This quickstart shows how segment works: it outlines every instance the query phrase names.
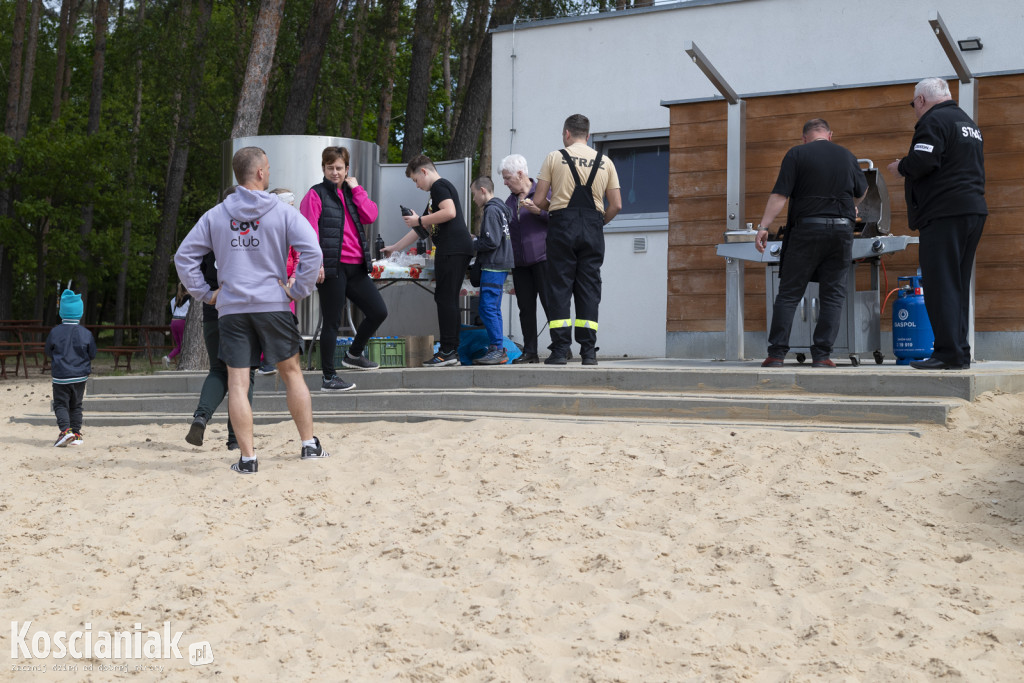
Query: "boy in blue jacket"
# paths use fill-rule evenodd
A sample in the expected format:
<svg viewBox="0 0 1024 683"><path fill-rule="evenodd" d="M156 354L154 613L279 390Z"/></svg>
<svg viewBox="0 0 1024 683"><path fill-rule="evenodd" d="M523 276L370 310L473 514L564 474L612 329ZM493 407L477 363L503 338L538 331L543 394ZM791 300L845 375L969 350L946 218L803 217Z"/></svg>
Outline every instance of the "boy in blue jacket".
<svg viewBox="0 0 1024 683"><path fill-rule="evenodd" d="M494 185L489 177L479 177L472 183L471 190L474 203L483 209L480 233L473 241L473 248L477 253L476 257L481 265L479 314L489 338L489 348L485 355L472 361L477 365L495 365L508 363L508 357L505 349L501 305L504 283L513 265L514 258L509 237L510 209L493 195Z"/></svg>
<svg viewBox="0 0 1024 683"><path fill-rule="evenodd" d="M93 336L89 330L79 324L83 313L83 303L80 295L67 288L61 295L59 310L63 322L51 330L45 343L45 353L52 361L53 407L60 433L53 446L83 445L82 429L83 411L82 407L87 379L91 372L91 360L95 358L97 347Z"/></svg>

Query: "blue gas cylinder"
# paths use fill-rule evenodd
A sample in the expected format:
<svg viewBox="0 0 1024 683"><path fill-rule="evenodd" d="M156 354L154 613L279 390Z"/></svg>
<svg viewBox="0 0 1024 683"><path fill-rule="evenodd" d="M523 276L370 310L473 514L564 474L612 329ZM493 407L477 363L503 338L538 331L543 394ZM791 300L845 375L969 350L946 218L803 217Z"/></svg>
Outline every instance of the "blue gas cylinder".
<svg viewBox="0 0 1024 683"><path fill-rule="evenodd" d="M897 365L906 365L913 361L930 358L934 345L934 335L925 306L921 276L898 277L899 292L892 309L892 329L894 354Z"/></svg>

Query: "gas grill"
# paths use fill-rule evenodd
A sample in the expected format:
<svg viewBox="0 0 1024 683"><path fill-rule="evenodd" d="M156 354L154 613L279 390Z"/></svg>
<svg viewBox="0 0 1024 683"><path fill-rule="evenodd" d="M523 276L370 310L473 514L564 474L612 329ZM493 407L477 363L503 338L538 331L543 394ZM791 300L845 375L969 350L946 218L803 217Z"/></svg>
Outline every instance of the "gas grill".
<svg viewBox="0 0 1024 683"><path fill-rule="evenodd" d="M847 296L838 334L833 347L833 355L848 355L854 367L860 363L860 354L871 353L878 364L882 363L880 324L880 256L905 250L908 245L919 242L917 237L889 235L889 197L884 182L870 160L862 159L861 163L868 166L864 171L868 186L867 195L858 208L859 213L853 241L853 266L847 272ZM782 241L770 241L763 254L758 252L754 243L756 230L726 230L724 243L717 245L717 254L726 258L728 273L739 272L739 276L727 277L727 290L737 288L741 291L727 291L727 300L734 302L733 309L738 308L738 320L727 321L727 333L743 335L742 306L734 303L742 301L743 263L765 263L767 330L771 327L773 307L779 284L779 264ZM790 339L790 350L801 364L809 353L819 308L818 283L810 283L797 308ZM857 290L857 270L865 266L870 269L870 285L867 289ZM742 339L732 341L742 349Z"/></svg>

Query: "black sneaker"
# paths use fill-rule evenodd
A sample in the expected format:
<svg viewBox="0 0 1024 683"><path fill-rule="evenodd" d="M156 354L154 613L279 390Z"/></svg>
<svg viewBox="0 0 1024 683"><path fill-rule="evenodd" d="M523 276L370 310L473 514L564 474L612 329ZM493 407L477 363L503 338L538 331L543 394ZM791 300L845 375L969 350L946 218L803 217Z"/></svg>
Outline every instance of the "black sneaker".
<svg viewBox="0 0 1024 683"><path fill-rule="evenodd" d="M596 356L583 356L582 359L582 365L587 366L594 366L598 365L598 361Z"/></svg>
<svg viewBox="0 0 1024 683"><path fill-rule="evenodd" d="M196 415L185 438L188 443L195 446L202 446L204 442L204 437L207 421L202 415Z"/></svg>
<svg viewBox="0 0 1024 683"><path fill-rule="evenodd" d="M460 361L456 349L449 352L444 352L440 351L434 355L431 359L424 362L422 366L429 367L438 367L459 365Z"/></svg>
<svg viewBox="0 0 1024 683"><path fill-rule="evenodd" d="M315 446L316 447L302 446L300 457L301 460L310 459L317 459L330 457L330 454L325 450L323 448L318 438L314 436Z"/></svg>
<svg viewBox="0 0 1024 683"><path fill-rule="evenodd" d="M258 472L258 460L254 459L249 461L245 461L240 457L238 462L231 465L231 469L236 472L243 474L252 474Z"/></svg>
<svg viewBox="0 0 1024 683"><path fill-rule="evenodd" d="M347 352L346 352L342 359L342 363L343 367L359 370L374 370L379 368L379 364L369 361L364 355L352 356Z"/></svg>
<svg viewBox="0 0 1024 683"><path fill-rule="evenodd" d="M241 449L237 441L238 440L228 440L226 446L228 451L232 451Z"/></svg>
<svg viewBox="0 0 1024 683"><path fill-rule="evenodd" d="M357 386L354 383L350 383L343 380L335 374L332 378L323 380L320 391L325 392L330 392L334 391L338 392L347 391L355 388Z"/></svg>

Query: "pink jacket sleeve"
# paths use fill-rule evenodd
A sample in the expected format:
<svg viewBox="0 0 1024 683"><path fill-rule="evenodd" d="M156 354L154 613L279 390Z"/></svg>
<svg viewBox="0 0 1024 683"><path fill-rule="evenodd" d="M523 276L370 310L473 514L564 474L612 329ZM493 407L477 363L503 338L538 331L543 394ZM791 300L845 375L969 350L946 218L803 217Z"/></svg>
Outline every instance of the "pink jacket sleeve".
<svg viewBox="0 0 1024 683"><path fill-rule="evenodd" d="M378 217L378 207L369 197L365 189L361 186L357 185L352 191L353 200L356 206L360 222L364 225L368 225L374 222Z"/></svg>
<svg viewBox="0 0 1024 683"><path fill-rule="evenodd" d="M319 239L319 219L322 212L322 205L318 194L311 188L300 202L299 211L307 220L316 232Z"/></svg>

